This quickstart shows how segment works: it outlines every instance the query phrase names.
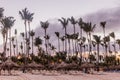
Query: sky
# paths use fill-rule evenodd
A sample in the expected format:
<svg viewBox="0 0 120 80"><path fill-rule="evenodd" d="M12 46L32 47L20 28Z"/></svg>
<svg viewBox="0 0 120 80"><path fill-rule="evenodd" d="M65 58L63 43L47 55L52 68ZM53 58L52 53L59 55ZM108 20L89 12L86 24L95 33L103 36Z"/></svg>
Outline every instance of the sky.
<svg viewBox="0 0 120 80"><path fill-rule="evenodd" d="M98 23L99 17L101 20L108 19L108 17L113 16L113 18L115 13L115 16L117 12L120 8L119 9L120 1L118 0L0 0L0 7L3 7L5 9L4 14L6 16L13 16L16 20L14 27L12 29L14 32L14 29L17 29L19 33L24 31L24 24L22 20L21 19L20 15L17 13L26 7L28 8L28 9L31 13L35 13L34 16L34 18L31 24L31 28L35 30L37 34L38 33L42 33L38 30L40 26L40 21L44 21L48 20L52 23L54 23L50 25L53 26L60 26L55 20L62 17L69 17L73 16L77 18L80 17L86 18L84 19L88 21L90 20L96 23ZM0 45L2 42L2 37L0 34ZM48 31L51 32L50 30L51 30L55 31L52 29L59 30L59 29L52 28ZM118 16L116 16L115 19L116 21L118 18ZM103 16L104 14L104 18ZM116 26L118 26L117 24ZM116 34L118 34L117 32Z"/></svg>

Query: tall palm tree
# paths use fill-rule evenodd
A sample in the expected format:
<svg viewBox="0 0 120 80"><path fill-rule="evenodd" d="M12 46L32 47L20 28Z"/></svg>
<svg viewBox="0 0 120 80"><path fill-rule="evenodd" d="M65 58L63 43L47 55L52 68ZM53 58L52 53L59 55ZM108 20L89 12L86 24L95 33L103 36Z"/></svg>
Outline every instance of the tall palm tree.
<svg viewBox="0 0 120 80"><path fill-rule="evenodd" d="M96 35L93 35L93 37L97 46L97 64L99 64L99 55L100 57L99 52L99 47L101 43L101 37Z"/></svg>
<svg viewBox="0 0 120 80"><path fill-rule="evenodd" d="M105 38L105 29L106 21L102 21L104 22L100 22L100 25L103 29L103 33Z"/></svg>
<svg viewBox="0 0 120 80"><path fill-rule="evenodd" d="M79 33L80 35L80 39L82 39L82 36L83 32L82 31L84 26L84 22L83 22L82 18L79 18L77 23L78 23L80 29L80 33ZM82 45L80 45L80 51L82 55L82 46ZM82 58L82 57L81 55L81 60Z"/></svg>
<svg viewBox="0 0 120 80"><path fill-rule="evenodd" d="M32 39L32 56L34 52L33 45L34 47L33 43L35 42L33 42L35 34L36 33L32 30L33 31L29 31L31 32L29 33Z"/></svg>
<svg viewBox="0 0 120 80"><path fill-rule="evenodd" d="M56 37L57 35L58 41L58 52L60 52L60 33L59 32L55 32Z"/></svg>
<svg viewBox="0 0 120 80"><path fill-rule="evenodd" d="M5 57L6 49L5 50L6 45L6 41L7 29L5 27L1 27L1 32L3 39L3 57Z"/></svg>
<svg viewBox="0 0 120 80"><path fill-rule="evenodd" d="M116 33L112 32L108 35L114 39L114 51L116 54L116 38L115 40L116 36L115 38L115 34Z"/></svg>
<svg viewBox="0 0 120 80"><path fill-rule="evenodd" d="M3 8L0 8L0 21L2 19L4 10Z"/></svg>
<svg viewBox="0 0 120 80"><path fill-rule="evenodd" d="M43 28L45 33L45 37L46 37L47 33L47 29L49 26L49 22L47 21L43 22L41 21L40 23L42 28ZM46 38L45 38L45 42L46 52L48 55L47 48L47 42Z"/></svg>
<svg viewBox="0 0 120 80"><path fill-rule="evenodd" d="M103 35L104 35L104 38L103 39L105 38L105 27L106 27L106 21L102 21L102 22L100 22L100 25L103 28ZM103 41L105 45L105 46L107 45L104 40ZM105 50L107 50L106 47L105 47ZM105 51L105 52L107 52ZM106 54L107 54L107 53Z"/></svg>
<svg viewBox="0 0 120 80"><path fill-rule="evenodd" d="M69 55L71 52L71 45L70 47L71 43L70 44L71 35L70 34L66 34L66 38L68 39L69 49Z"/></svg>
<svg viewBox="0 0 120 80"><path fill-rule="evenodd" d="M16 41L16 52L18 55L18 46L17 35L17 29L15 29L15 33Z"/></svg>
<svg viewBox="0 0 120 80"><path fill-rule="evenodd" d="M84 27L83 28L84 32L86 32L89 45L89 56L91 53L92 48L91 43L91 33L94 31L96 24L92 25L91 21L90 23L84 23ZM88 37L89 35L89 39Z"/></svg>
<svg viewBox="0 0 120 80"><path fill-rule="evenodd" d="M105 50L105 54L106 52L105 57L108 56L108 50L107 52L109 46L109 49L110 49L109 45L110 47L110 39L109 34L107 37L106 35L103 39Z"/></svg>
<svg viewBox="0 0 120 80"><path fill-rule="evenodd" d="M23 51L23 45L22 41L20 46L21 52L21 54L25 53Z"/></svg>
<svg viewBox="0 0 120 80"><path fill-rule="evenodd" d="M13 48L14 56L16 55L15 50L16 45L14 44L15 38L16 37L11 37L12 44Z"/></svg>
<svg viewBox="0 0 120 80"><path fill-rule="evenodd" d="M27 35L27 23L29 12L26 7L25 9L24 9L21 11L19 11L20 17L21 15L22 20L24 20L25 30L25 34L26 46L26 55L30 55L29 54L28 51L29 53L29 48L28 43L30 42L27 42L27 38L28 40Z"/></svg>
<svg viewBox="0 0 120 80"><path fill-rule="evenodd" d="M20 33L23 39L24 48L23 46L24 50L24 55L26 50L25 45L25 35L23 31L22 33Z"/></svg>
<svg viewBox="0 0 120 80"><path fill-rule="evenodd" d="M76 31L75 26L77 23L77 22L73 16L72 17L68 19L71 23L72 24L74 29L73 28L74 32L73 32L75 35Z"/></svg>
<svg viewBox="0 0 120 80"><path fill-rule="evenodd" d="M73 28L74 32L72 33L76 34L76 29L75 24L76 26L77 22L73 16L72 17L68 19L71 23L72 24L74 29ZM76 47L76 39L74 40L75 52L77 52Z"/></svg>
<svg viewBox="0 0 120 80"><path fill-rule="evenodd" d="M63 28L65 31L64 30L65 35L63 36L66 36L67 32L68 19L61 17L63 18L57 20L62 24ZM65 38L65 52L67 52L67 40Z"/></svg>
<svg viewBox="0 0 120 80"><path fill-rule="evenodd" d="M30 11L27 16L28 25L29 29L29 34L31 30L30 25L31 21L32 23L34 13L30 13ZM30 39L30 33L29 35L29 41Z"/></svg>
<svg viewBox="0 0 120 80"><path fill-rule="evenodd" d="M8 29L9 31L9 38L11 38L11 28L14 24L15 20L13 17L6 17L2 19L1 22L2 25L5 29L6 27L7 32L6 39L6 43L4 44L6 45L8 37ZM11 55L11 39L10 41L10 57ZM6 50L6 46L5 45L5 50Z"/></svg>
<svg viewBox="0 0 120 80"><path fill-rule="evenodd" d="M65 36L63 36L60 38L62 42L63 52L64 50L64 44Z"/></svg>
<svg viewBox="0 0 120 80"><path fill-rule="evenodd" d="M120 39L117 39L116 42L118 45L120 50Z"/></svg>

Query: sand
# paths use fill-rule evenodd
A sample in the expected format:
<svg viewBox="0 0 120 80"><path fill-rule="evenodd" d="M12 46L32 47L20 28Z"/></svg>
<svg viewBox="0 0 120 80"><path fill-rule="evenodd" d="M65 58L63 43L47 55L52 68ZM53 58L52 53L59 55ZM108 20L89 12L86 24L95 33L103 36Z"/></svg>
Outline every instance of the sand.
<svg viewBox="0 0 120 80"><path fill-rule="evenodd" d="M43 72L39 73L38 72L33 74L29 73L23 73L19 71L16 71L14 74L9 76L6 74L4 75L3 73L0 77L0 80L120 80L120 72L98 72L100 73L94 72L94 74L84 74L86 73L72 71L66 74L64 72L60 73L61 72L57 73L59 72L55 72L41 71Z"/></svg>

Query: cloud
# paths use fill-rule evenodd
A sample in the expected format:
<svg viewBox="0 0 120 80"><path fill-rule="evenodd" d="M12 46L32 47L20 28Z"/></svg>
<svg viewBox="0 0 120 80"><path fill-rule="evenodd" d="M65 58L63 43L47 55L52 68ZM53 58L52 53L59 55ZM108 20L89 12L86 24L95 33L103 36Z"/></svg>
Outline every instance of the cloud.
<svg viewBox="0 0 120 80"><path fill-rule="evenodd" d="M107 22L106 27L106 34L109 35L107 34L113 31L117 34L118 34L119 30L120 32L119 26L120 28L120 20L119 16L120 18L120 12L119 14L120 10L120 7L118 7L116 8L101 10L97 12L92 13L84 16L80 16L75 19L77 19L81 17L82 17L85 22L93 22L91 23L96 24L96 29L94 34L104 35L103 34L103 32L101 26L100 28L100 23L101 21L105 21ZM50 23L50 25L47 31L47 35L48 34L51 36L50 41L51 42L57 47L57 39L54 33L55 32L57 31L60 32L61 35L65 34L64 33L64 31L61 24L59 23L57 19L52 19L47 21L51 22ZM36 35L37 36L44 36L44 32L40 26L35 29ZM73 28L71 24L69 22L69 26L68 24L67 29L68 33L72 34L73 32ZM76 31L79 32L79 28L77 24L76 27ZM118 36L119 36L119 35L115 35Z"/></svg>

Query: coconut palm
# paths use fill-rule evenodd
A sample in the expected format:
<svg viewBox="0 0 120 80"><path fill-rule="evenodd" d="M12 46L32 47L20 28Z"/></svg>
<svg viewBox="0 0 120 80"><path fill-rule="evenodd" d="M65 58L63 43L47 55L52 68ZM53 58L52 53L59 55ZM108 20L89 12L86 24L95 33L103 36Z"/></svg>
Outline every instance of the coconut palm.
<svg viewBox="0 0 120 80"><path fill-rule="evenodd" d="M15 29L15 34L14 32L16 39L16 52L18 55L18 46L17 35L17 29Z"/></svg>
<svg viewBox="0 0 120 80"><path fill-rule="evenodd" d="M14 24L15 20L13 17L6 17L2 19L1 22L3 27L6 28L7 32L6 38L6 42L5 44L6 46L8 35L8 29L9 31L9 40L11 37L11 28ZM11 39L10 41L10 57L11 55ZM6 50L6 49L5 48L5 50Z"/></svg>
<svg viewBox="0 0 120 80"><path fill-rule="evenodd" d="M104 37L103 40L105 37L105 33L106 21L102 21L101 23L100 21L100 25L103 29L103 33ZM107 45L104 40L103 41L106 47L106 45ZM107 49L106 48L105 46L105 53ZM106 54L107 54L107 53L106 52Z"/></svg>
<svg viewBox="0 0 120 80"><path fill-rule="evenodd" d="M42 39L40 37L36 37L35 40L34 44L36 44L34 45L38 47L38 50L40 50L40 45L42 45Z"/></svg>
<svg viewBox="0 0 120 80"><path fill-rule="evenodd" d="M14 55L15 57L15 49L16 45L14 44L15 38L16 37L11 37L12 44L13 48Z"/></svg>
<svg viewBox="0 0 120 80"><path fill-rule="evenodd" d="M60 38L62 42L63 52L64 50L64 44L65 36L63 36Z"/></svg>
<svg viewBox="0 0 120 80"><path fill-rule="evenodd" d="M118 45L120 50L120 39L117 39L116 42Z"/></svg>
<svg viewBox="0 0 120 80"><path fill-rule="evenodd" d="M7 29L5 27L1 27L1 32L3 39L3 55L5 58L6 48L6 41Z"/></svg>
<svg viewBox="0 0 120 80"><path fill-rule="evenodd" d="M60 33L59 32L55 32L56 37L57 35L58 41L58 52L60 52Z"/></svg>
<svg viewBox="0 0 120 80"><path fill-rule="evenodd" d="M35 42L33 42L35 34L36 33L32 30L33 31L29 31L31 32L29 33L32 39L32 56L34 51L33 47L33 43Z"/></svg>
<svg viewBox="0 0 120 80"><path fill-rule="evenodd" d="M68 19L71 23L73 25L74 29L73 28L74 32L73 31L74 35L76 33L75 26L77 23L77 22L73 16L72 17Z"/></svg>
<svg viewBox="0 0 120 80"><path fill-rule="evenodd" d="M24 48L23 46L24 50L24 55L26 50L25 45L25 35L23 31L22 33L20 33L23 39Z"/></svg>
<svg viewBox="0 0 120 80"><path fill-rule="evenodd" d="M100 22L100 25L103 29L103 33L105 38L105 29L106 21L102 21L104 22Z"/></svg>
<svg viewBox="0 0 120 80"><path fill-rule="evenodd" d="M21 11L19 11L20 17L21 15L22 20L24 20L25 30L25 34L26 46L26 56L28 54L29 56L29 48L28 43L30 42L27 42L27 38L28 40L27 35L27 24L29 12L27 9L28 8L25 8Z"/></svg>
<svg viewBox="0 0 120 80"><path fill-rule="evenodd" d="M30 25L31 21L32 23L34 13L30 13L30 11L27 16L28 25L29 29L29 34L31 30ZM29 35L29 41L30 39L30 33Z"/></svg>
<svg viewBox="0 0 120 80"><path fill-rule="evenodd" d="M116 43L115 34L116 33L112 32L108 35L114 39L114 51L116 54Z"/></svg>
<svg viewBox="0 0 120 80"><path fill-rule="evenodd" d="M90 23L84 23L84 27L83 28L84 32L86 32L89 45L89 56L91 53L92 48L91 43L91 33L94 31L96 24L92 25L91 21ZM89 35L89 39L88 37Z"/></svg>
<svg viewBox="0 0 120 80"><path fill-rule="evenodd" d="M23 43L21 41L20 50L21 48L21 52L23 55Z"/></svg>
<svg viewBox="0 0 120 80"><path fill-rule="evenodd" d="M70 47L71 43L70 44L71 35L70 34L66 34L66 38L68 39L69 49L69 55L71 52L71 45Z"/></svg>
<svg viewBox="0 0 120 80"><path fill-rule="evenodd" d="M108 53L107 49L108 51L108 46L109 48L110 49L109 45L110 47L110 37L108 36L104 37L103 39L105 50L105 54L106 52L105 56L109 55L106 53ZM111 50L109 50L109 51L110 51Z"/></svg>
<svg viewBox="0 0 120 80"><path fill-rule="evenodd" d="M63 18L57 20L62 24L63 28L65 30L64 34L65 33L64 37L67 33L67 31L68 19L61 17ZM65 52L67 52L67 40L65 38Z"/></svg>
<svg viewBox="0 0 120 80"><path fill-rule="evenodd" d="M80 34L79 32L80 36L81 40L82 38L82 33L83 35L82 31L84 26L84 22L83 22L82 18L79 18L77 23L78 23L80 30ZM82 45L80 45L80 51L82 55Z"/></svg>
<svg viewBox="0 0 120 80"><path fill-rule="evenodd" d="M0 21L2 19L4 10L3 8L0 8Z"/></svg>
<svg viewBox="0 0 120 80"><path fill-rule="evenodd" d="M47 34L47 29L49 26L49 22L47 21L43 22L41 21L40 23L42 28L43 28L45 33L45 38L46 36ZM46 53L48 53L47 50L47 42L46 38L45 39L45 41Z"/></svg>
<svg viewBox="0 0 120 80"><path fill-rule="evenodd" d="M101 36L93 35L94 40L97 46L97 64L99 64L99 55L100 57L99 52L99 47L101 43Z"/></svg>
<svg viewBox="0 0 120 80"><path fill-rule="evenodd" d="M74 29L73 28L74 32L72 33L76 34L76 29L75 24L76 26L77 22L73 16L72 17L68 19L71 23L72 24ZM74 40L75 52L77 52L76 47L76 39Z"/></svg>

